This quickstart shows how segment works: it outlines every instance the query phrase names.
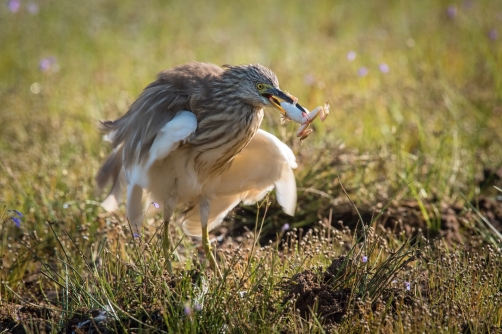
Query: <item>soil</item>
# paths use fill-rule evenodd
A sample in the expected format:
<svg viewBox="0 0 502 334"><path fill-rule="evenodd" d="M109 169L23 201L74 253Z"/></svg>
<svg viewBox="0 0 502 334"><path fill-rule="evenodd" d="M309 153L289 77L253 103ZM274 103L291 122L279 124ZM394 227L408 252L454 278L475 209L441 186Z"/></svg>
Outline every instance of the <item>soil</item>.
<svg viewBox="0 0 502 334"><path fill-rule="evenodd" d="M502 233L502 198L479 197L477 201L471 203L479 212L458 204L448 204L436 201L420 203L411 200L392 203L375 222L375 227L397 234L403 232L410 236L422 230L425 236L431 238L443 237L447 242L452 244L476 242L479 232L475 232L474 226L484 226L480 219L480 214L496 229ZM351 289L334 288L333 283L337 275L343 274L343 265L344 257L335 259L326 270L307 270L292 277L286 285L285 303L293 299L300 316L308 319L314 309L327 330L336 327L347 313L350 305L356 305L350 308L357 311L357 304L351 304L356 297ZM44 298L35 298L42 301L39 307L6 303L0 304L0 333L13 333L17 334L30 332L47 333L51 332L54 319L59 319L61 315L55 306L51 306L51 291L45 291ZM81 310L72 315L59 333L111 333L110 329L115 327L101 310ZM224 248L228 240L239 243L246 242L245 233L254 229L255 215L249 215L247 220L252 223L226 223L214 234L219 236L220 247ZM332 221L342 221L343 225L356 228L359 217L351 205L347 203L332 208ZM152 326L163 326L162 317L158 310L151 309L144 317L137 315L143 323L148 319ZM360 212L366 222L377 216L381 208L381 204L371 208L360 208ZM274 225L262 235L261 244L277 239L280 228ZM400 292L389 290L384 292L381 298L385 304L390 298L406 300L406 296L398 295L403 293L401 288ZM437 212L430 220L438 225L430 227L423 217L421 205L429 212ZM327 221L327 217L320 216L309 225L304 225L304 229L313 228L321 221ZM270 207L268 215L281 215L280 208ZM194 281L198 280L196 270L193 274ZM130 327L136 328L139 324L129 323ZM339 223L331 225L338 228ZM328 208L322 212L330 212ZM240 211L241 216L246 214Z"/></svg>
<svg viewBox="0 0 502 334"><path fill-rule="evenodd" d="M294 300L295 307L303 318L308 318L313 310L317 310L317 314L324 320L326 325L329 326L340 322L347 311L351 293L351 289L344 289L334 290L330 283L341 272L345 257L341 257L334 260L329 268L324 272L316 272L312 270L307 270L293 276L289 285L285 288L288 292L284 302Z"/></svg>
<svg viewBox="0 0 502 334"><path fill-rule="evenodd" d="M313 311L323 325L327 332L331 332L341 322L351 306L357 311L359 306L357 302L358 297L357 292L353 291L349 288L337 287L336 281L341 278L347 270L348 266L353 265L344 255L334 259L331 264L325 271L319 270L307 270L293 276L283 287L286 291L286 295L283 303L294 302L294 307L302 318L310 319ZM392 300L391 307L395 307L395 300L402 300L406 305L412 302L411 297L406 294L403 289L385 289L382 294L382 298L380 298L371 305L372 309L385 307L390 299Z"/></svg>
<svg viewBox="0 0 502 334"><path fill-rule="evenodd" d="M433 200L420 203L415 200L407 200L391 203L382 214L372 223L376 228L385 230L397 235L403 232L410 238L420 231L429 239L443 238L447 243L452 244L479 242L473 227L480 224L486 229L486 224L481 223L480 214L497 230L502 233L502 196L498 197L480 197L470 204L479 211L480 216L473 210L458 203L450 204ZM235 241L243 240L246 233L254 230L255 212L244 207L238 207L234 210L239 212L239 223L228 220L212 233L219 236L221 241L230 237ZM350 203L341 203L335 207L325 208L322 213L329 213L331 208L331 221L344 223L331 225L337 228L348 226L353 230L360 226L358 213ZM270 229L265 224L260 241L263 245L270 241L275 241L282 226L270 221ZM366 224L379 215L383 205L379 203L373 207L357 208ZM273 205L269 208L267 215L287 221L291 219L283 215L280 207ZM311 218L311 224L303 224L303 229L307 230L318 226L318 222L327 222L329 217L319 216L315 219ZM428 212L435 212L434 216L429 217L429 223L423 216L421 205ZM307 218L300 215L294 219L301 221Z"/></svg>
<svg viewBox="0 0 502 334"><path fill-rule="evenodd" d="M52 329L52 325L51 320L53 312L50 309L43 306L37 307L29 305L21 305L9 303L7 304L4 303L0 308L0 333L4 333L21 334L33 332L40 333L50 333Z"/></svg>

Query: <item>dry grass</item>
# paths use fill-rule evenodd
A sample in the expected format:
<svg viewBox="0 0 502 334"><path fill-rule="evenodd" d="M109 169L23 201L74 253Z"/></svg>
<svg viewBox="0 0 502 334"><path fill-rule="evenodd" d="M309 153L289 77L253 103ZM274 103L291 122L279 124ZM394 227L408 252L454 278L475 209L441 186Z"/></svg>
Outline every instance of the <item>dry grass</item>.
<svg viewBox="0 0 502 334"><path fill-rule="evenodd" d="M502 169L502 15L499 1L386 1L316 2L264 0L258 4L241 1L215 3L196 1L173 2L89 1L79 4L49 1L21 2L18 11L13 0L0 10L2 50L0 57L0 156L0 330L64 332L79 325L87 331L126 331L132 327L177 332L379 332L500 332L500 208ZM301 147L294 136L296 125L279 125L279 115L267 110L264 126L294 148L301 166L296 172L299 188L299 203L296 218L285 217L275 208L239 208L220 248L226 280L214 279L199 258L197 246L176 230L178 266L174 276L164 274L157 237L143 244L131 239L124 212L105 214L98 204L103 198L94 193L93 175L109 150L94 127L96 119L119 117L159 70L192 60L234 64L259 62L273 69L281 80L281 88L294 94L309 110L331 98L332 110L326 123L314 124L315 131ZM332 322L319 301L297 305L292 293L327 290L344 315ZM342 255L347 259L346 273L325 280L327 268ZM263 221L262 238L245 239L245 227L252 230ZM161 219L147 219L147 234L152 237ZM364 241L356 206L369 227ZM397 233L381 221L398 222L403 234ZM455 219L454 239L444 226ZM338 176L356 205L352 205L341 189ZM372 220L391 201L388 214ZM450 234L439 241L431 242L430 236L442 236L447 230ZM299 230L282 234L284 224ZM416 235L420 227L429 242ZM302 290L291 287L302 279ZM86 322L90 313L99 320Z"/></svg>

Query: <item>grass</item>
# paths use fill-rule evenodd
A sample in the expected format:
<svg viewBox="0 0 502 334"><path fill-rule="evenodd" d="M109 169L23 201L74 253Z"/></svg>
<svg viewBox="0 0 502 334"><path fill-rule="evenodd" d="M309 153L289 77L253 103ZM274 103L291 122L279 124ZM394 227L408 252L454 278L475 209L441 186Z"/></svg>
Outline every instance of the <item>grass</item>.
<svg viewBox="0 0 502 334"><path fill-rule="evenodd" d="M105 324L96 325L124 331L133 327L178 332L367 332L492 332L500 329L501 305L500 241L493 221L477 200L501 197L498 172L502 167L502 17L502 6L496 1L318 1L313 5L302 1L220 2L189 1L168 3L104 0L78 4L48 1L24 2L16 13L0 7L2 51L0 58L0 156L0 309L29 333L43 329L57 333L87 320L91 310L105 314ZM274 204L263 203L261 208L243 207L234 212L234 229L245 227L256 233L228 236L220 247L225 280L215 279L200 260L197 246L176 230L178 267L174 276L164 272L157 237L149 243L131 238L123 210L107 215L99 206L102 197L94 193L93 176L109 150L96 130L96 120L120 116L159 70L192 60L222 64L261 63L275 70L283 88L298 97L301 104L311 109L331 99L331 113L325 124L314 124L315 131L300 147L294 124L280 125L278 114L268 109L263 126L292 147L301 165L296 173L299 190L297 216L288 219ZM332 305L340 306L340 319L331 316L315 291L326 292ZM382 224L387 214L372 220L385 206L400 228ZM445 222L453 219L458 229L439 240L431 241L445 232ZM153 236L160 218L147 218L147 236ZM362 239L361 221L353 208L358 207L367 226L367 239ZM343 255L345 265L333 273L327 269ZM350 203L340 187L340 179L355 206ZM286 222L294 231L280 232ZM255 225L263 223L260 240ZM347 56L351 50L357 55L351 62ZM421 227L425 240L416 234ZM11 218L20 218L19 228ZM14 305L25 305L21 312Z"/></svg>

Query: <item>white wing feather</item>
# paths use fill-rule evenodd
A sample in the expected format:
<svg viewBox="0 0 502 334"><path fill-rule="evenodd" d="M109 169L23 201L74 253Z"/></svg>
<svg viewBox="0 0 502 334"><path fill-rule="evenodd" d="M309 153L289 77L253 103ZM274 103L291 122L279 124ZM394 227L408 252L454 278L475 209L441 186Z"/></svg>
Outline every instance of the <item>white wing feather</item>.
<svg viewBox="0 0 502 334"><path fill-rule="evenodd" d="M181 111L157 133L157 136L152 145L149 151L149 159L146 165L148 168L156 161L165 159L170 153L179 147L180 143L192 134L197 129L197 120L194 113L187 111Z"/></svg>
<svg viewBox="0 0 502 334"><path fill-rule="evenodd" d="M230 168L222 174L213 186L213 195L211 202L208 225L208 231L217 226L231 209L241 201L248 205L261 200L271 190L276 187L277 200L287 214L294 215L296 203L296 183L292 169L297 167L296 159L290 148L273 135L260 128L248 145L235 158ZM201 228L198 205L186 215L182 226L185 233L194 236L201 236Z"/></svg>
<svg viewBox="0 0 502 334"><path fill-rule="evenodd" d="M116 181L110 190L109 194L101 204L101 205L106 211L111 212L117 210L122 197L122 189L124 185L125 181L125 177L124 168L121 169L117 183Z"/></svg>
<svg viewBox="0 0 502 334"><path fill-rule="evenodd" d="M181 111L170 121L164 125L157 134L157 135L149 151L148 159L145 164L139 163L132 166L130 170L126 170L126 175L129 185L136 184L140 186L144 189L148 189L150 181L148 178L148 172L153 163L163 160L172 152L178 148L182 142L196 130L197 126L197 121L196 117L192 112L186 111Z"/></svg>
<svg viewBox="0 0 502 334"><path fill-rule="evenodd" d="M161 161L168 157L170 153L176 150L184 140L188 138L197 128L197 123L196 116L192 113L188 111L181 111L170 121L163 126L158 133L150 149L147 161L143 163L139 162L135 164L129 169L121 171L122 178L125 178L128 184L127 195L127 215L132 226L139 230L143 220L142 205L143 189L148 189L149 185L151 181L148 177L150 167L157 161ZM102 204L104 208L111 211L117 209L120 192L119 186L117 191L112 190L110 194Z"/></svg>
<svg viewBox="0 0 502 334"><path fill-rule="evenodd" d="M295 177L292 169L296 169L298 166L296 162L296 157L290 148L276 137L269 133L262 130L262 134L275 144L284 158L286 163L279 164L282 166L279 178L274 181L276 192L277 201L282 207L285 213L293 217L296 207L297 195Z"/></svg>

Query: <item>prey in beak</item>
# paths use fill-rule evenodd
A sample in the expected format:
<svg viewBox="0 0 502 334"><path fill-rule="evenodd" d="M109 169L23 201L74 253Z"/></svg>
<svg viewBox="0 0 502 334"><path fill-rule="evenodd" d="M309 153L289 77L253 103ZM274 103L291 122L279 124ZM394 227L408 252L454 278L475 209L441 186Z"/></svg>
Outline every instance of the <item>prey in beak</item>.
<svg viewBox="0 0 502 334"><path fill-rule="evenodd" d="M266 87L260 90L260 94L267 99L268 99L272 106L279 110L283 115L287 114L283 107L281 105L281 101L284 101L288 103L293 103L295 97L285 93L278 89L272 86L266 85L262 85ZM303 112L306 112L304 108L297 103L295 106Z"/></svg>

